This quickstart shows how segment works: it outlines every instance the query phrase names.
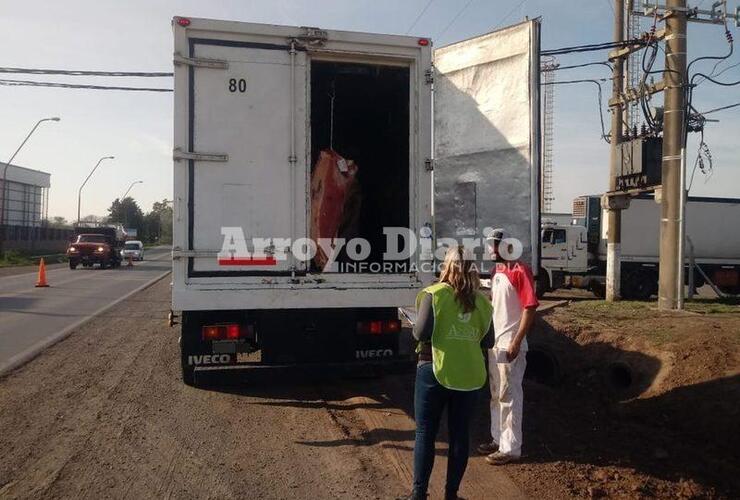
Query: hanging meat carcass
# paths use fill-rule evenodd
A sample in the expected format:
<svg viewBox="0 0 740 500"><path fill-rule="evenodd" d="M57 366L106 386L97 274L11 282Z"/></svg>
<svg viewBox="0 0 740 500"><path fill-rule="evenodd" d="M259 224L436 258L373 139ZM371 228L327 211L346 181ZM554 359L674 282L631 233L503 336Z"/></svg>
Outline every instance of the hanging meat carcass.
<svg viewBox="0 0 740 500"><path fill-rule="evenodd" d="M310 238L317 243L317 253L314 259L314 263L318 268L323 269L329 258L318 243L319 238L326 238L331 239L342 238L344 234L355 232L359 217L360 203L360 191L356 177L358 168L354 161L346 159L331 149L326 149L321 152L312 172L311 181L311 217Z"/></svg>

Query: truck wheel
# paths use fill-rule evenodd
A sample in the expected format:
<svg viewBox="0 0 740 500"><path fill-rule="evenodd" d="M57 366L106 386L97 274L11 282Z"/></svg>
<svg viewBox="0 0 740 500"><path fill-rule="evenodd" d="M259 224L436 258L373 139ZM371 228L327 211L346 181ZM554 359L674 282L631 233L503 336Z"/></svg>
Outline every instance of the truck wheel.
<svg viewBox="0 0 740 500"><path fill-rule="evenodd" d="M536 295L538 299L542 299L545 293L551 291L548 274L541 269L536 279L535 285Z"/></svg>
<svg viewBox="0 0 740 500"><path fill-rule="evenodd" d="M195 387L196 385L195 381L194 368L187 365L181 362L181 367L182 377L184 384L189 385L187 386Z"/></svg>
<svg viewBox="0 0 740 500"><path fill-rule="evenodd" d="M105 261L100 261L99 265L101 270L104 269L106 269L107 265L107 262Z"/></svg>
<svg viewBox="0 0 740 500"><path fill-rule="evenodd" d="M69 263L69 267L71 270L75 270L78 264L77 262L70 260Z"/></svg>
<svg viewBox="0 0 740 500"><path fill-rule="evenodd" d="M657 290L657 278L654 273L648 272L633 272L628 274L622 283L622 297L628 300L647 301Z"/></svg>
<svg viewBox="0 0 740 500"><path fill-rule="evenodd" d="M602 283L593 283L590 287L591 292L598 298L600 299L604 299L606 295L605 285Z"/></svg>

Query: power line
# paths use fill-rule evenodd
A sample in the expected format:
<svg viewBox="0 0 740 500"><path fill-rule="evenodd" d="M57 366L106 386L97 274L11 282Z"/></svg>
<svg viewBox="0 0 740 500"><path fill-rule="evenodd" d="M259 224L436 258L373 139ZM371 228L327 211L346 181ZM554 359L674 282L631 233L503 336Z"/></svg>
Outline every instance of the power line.
<svg viewBox="0 0 740 500"><path fill-rule="evenodd" d="M717 108L711 109L707 111L701 112L702 115L706 115L712 113L722 111L728 109L734 108L740 106L740 102L729 105Z"/></svg>
<svg viewBox="0 0 740 500"><path fill-rule="evenodd" d="M635 45L645 45L646 43L641 40L624 40L626 41L612 42L608 42L593 44L589 44L577 46L565 47L555 49L545 50L541 52L541 55L557 55L571 53L576 53L611 49L625 47Z"/></svg>
<svg viewBox="0 0 740 500"><path fill-rule="evenodd" d="M56 82L42 82L23 80L16 80L0 79L0 86L20 86L43 87L48 87L70 89L103 90L137 91L142 92L172 92L174 89L162 88L134 87L120 86L105 86L93 85L71 84Z"/></svg>
<svg viewBox="0 0 740 500"><path fill-rule="evenodd" d="M603 113L603 106L602 87L600 83L610 81L607 79L602 79L598 80L594 79L581 79L577 80L558 81L550 82L544 82L540 85L554 85L569 84L588 83L592 83L596 85L598 89L598 107L601 127L602 137L608 144L610 141L610 136L606 134Z"/></svg>
<svg viewBox="0 0 740 500"><path fill-rule="evenodd" d="M76 76L95 76L118 77L172 77L174 73L168 72L135 72L101 71L73 70L45 69L16 68L14 67L0 67L0 73L29 74L57 75Z"/></svg>
<svg viewBox="0 0 740 500"><path fill-rule="evenodd" d="M740 85L740 80L733 82L721 82L714 79L707 75L700 73L695 73L692 78L692 85L694 85L693 82L693 77L699 76L715 84L723 86L733 86Z"/></svg>
<svg viewBox="0 0 740 500"><path fill-rule="evenodd" d="M616 13L613 5L612 4L611 0L605 0L609 7L613 13L613 15L616 15Z"/></svg>
<svg viewBox="0 0 740 500"><path fill-rule="evenodd" d="M453 25L462 14L471 5L474 0L468 0L465 5L461 8L448 24L444 29L438 36L438 38L445 34L449 28Z"/></svg>
<svg viewBox="0 0 740 500"><path fill-rule="evenodd" d="M606 62L602 62L592 62L574 65L562 66L558 66L546 71L554 71L579 68L596 65L606 66L611 72L613 69L612 65Z"/></svg>
<svg viewBox="0 0 740 500"><path fill-rule="evenodd" d="M494 28L494 30L501 26L519 7L524 4L526 0L522 0L503 17Z"/></svg>
<svg viewBox="0 0 740 500"><path fill-rule="evenodd" d="M425 6L420 12L417 16L413 23L411 25L406 32L406 34L409 34L414 27L415 27L418 22L423 16L433 2L435 0L429 0Z"/></svg>
<svg viewBox="0 0 740 500"><path fill-rule="evenodd" d="M731 69L732 69L740 65L740 62L736 63L726 67L717 73L713 75L709 75L714 77L719 76Z"/></svg>

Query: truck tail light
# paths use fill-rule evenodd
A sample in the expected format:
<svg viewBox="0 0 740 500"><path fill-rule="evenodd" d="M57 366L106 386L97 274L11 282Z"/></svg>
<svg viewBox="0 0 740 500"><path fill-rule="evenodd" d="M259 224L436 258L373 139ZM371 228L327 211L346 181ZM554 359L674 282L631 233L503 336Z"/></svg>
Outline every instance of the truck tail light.
<svg viewBox="0 0 740 500"><path fill-rule="evenodd" d="M357 334L365 334L376 335L401 332L401 322L395 318L394 320L371 320L361 321L357 323Z"/></svg>
<svg viewBox="0 0 740 500"><path fill-rule="evenodd" d="M222 327L217 325L213 326L204 326L202 329L202 336L203 340L217 340L223 338Z"/></svg>
<svg viewBox="0 0 740 500"><path fill-rule="evenodd" d="M226 325L226 339L233 340L239 339L240 337L240 326L237 324L228 324L230 325Z"/></svg>
<svg viewBox="0 0 740 500"><path fill-rule="evenodd" d="M188 27L191 23L190 19L179 17L181 18L177 18L177 24L182 27Z"/></svg>
<svg viewBox="0 0 740 500"><path fill-rule="evenodd" d="M401 321L397 319L387 320L384 323L384 329L385 333L397 333L401 331Z"/></svg>
<svg viewBox="0 0 740 500"><path fill-rule="evenodd" d="M206 341L217 340L236 340L244 338L254 338L254 329L253 325L243 325L236 323L227 323L229 324L207 325L202 327L202 340Z"/></svg>

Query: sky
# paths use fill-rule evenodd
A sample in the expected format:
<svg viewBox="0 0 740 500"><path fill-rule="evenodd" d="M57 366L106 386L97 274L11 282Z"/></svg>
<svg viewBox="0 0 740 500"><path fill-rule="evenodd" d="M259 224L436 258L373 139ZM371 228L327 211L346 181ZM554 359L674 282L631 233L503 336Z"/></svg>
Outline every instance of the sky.
<svg viewBox="0 0 740 500"><path fill-rule="evenodd" d="M612 34L613 12L610 0L431 0L289 0L116 0L39 0L24 2L0 0L0 67L119 71L172 71L172 36L170 20L175 15L371 32L428 36L438 47L532 17L542 16L542 49L610 41ZM105 215L110 204L138 179L130 194L146 212L155 201L172 198L172 95L168 93L145 93L0 86L0 161L6 161L38 119L58 115L62 121L43 123L16 158L14 164L52 173L48 215L76 219L78 187L101 156L113 155L116 159L103 162L82 193L82 214ZM553 170L554 211L569 212L574 196L603 192L607 185L609 146L601 140L596 89L591 84L556 86ZM740 161L736 143L740 132L740 107L710 115L721 122L707 124L705 138L714 158L714 173L710 178L697 173L691 195L740 197ZM728 48L721 25L691 25L689 31L689 57L725 54ZM97 84L172 87L169 79L100 78L21 75L0 75L5 78ZM695 91L694 105L701 111L740 101L740 86L721 88L706 82ZM597 66L557 72L557 79L609 78L608 69ZM559 56L558 63L568 65L607 59L604 52ZM697 149L697 138L692 135L688 148L688 163L691 168ZM724 81L740 80L740 65L719 77ZM740 49L719 68L740 62ZM731 28L735 38L740 40L740 29ZM732 11L740 0L728 0ZM713 61L699 67L711 71ZM705 7L713 2L696 0Z"/></svg>

